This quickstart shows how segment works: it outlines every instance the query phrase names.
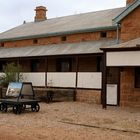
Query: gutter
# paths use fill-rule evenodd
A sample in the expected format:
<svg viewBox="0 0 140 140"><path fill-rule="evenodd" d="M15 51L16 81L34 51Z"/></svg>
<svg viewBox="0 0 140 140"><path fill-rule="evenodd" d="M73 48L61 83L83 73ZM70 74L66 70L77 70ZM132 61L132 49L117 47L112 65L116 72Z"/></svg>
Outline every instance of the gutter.
<svg viewBox="0 0 140 140"><path fill-rule="evenodd" d="M119 31L121 24L119 23L117 23L117 44L121 43L120 42L120 38Z"/></svg>
<svg viewBox="0 0 140 140"><path fill-rule="evenodd" d="M31 35L18 37L8 38L0 39L0 42L10 41L14 41L28 39L40 38L47 37L57 36L66 35L76 34L83 33L87 33L100 31L104 31L109 30L107 31L112 30L116 30L117 26L115 25L113 26L108 26L102 27L92 28L79 30L75 30L60 32L47 33L45 34Z"/></svg>

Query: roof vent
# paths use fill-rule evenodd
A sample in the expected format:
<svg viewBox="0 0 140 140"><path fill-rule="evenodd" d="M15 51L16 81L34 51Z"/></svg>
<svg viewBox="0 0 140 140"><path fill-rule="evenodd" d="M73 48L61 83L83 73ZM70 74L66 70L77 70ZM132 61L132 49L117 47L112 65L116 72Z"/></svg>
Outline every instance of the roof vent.
<svg viewBox="0 0 140 140"><path fill-rule="evenodd" d="M42 21L46 20L47 19L46 15L46 11L47 11L46 7L42 6L38 6L37 8L36 6L35 12L36 10L35 21L35 22Z"/></svg>

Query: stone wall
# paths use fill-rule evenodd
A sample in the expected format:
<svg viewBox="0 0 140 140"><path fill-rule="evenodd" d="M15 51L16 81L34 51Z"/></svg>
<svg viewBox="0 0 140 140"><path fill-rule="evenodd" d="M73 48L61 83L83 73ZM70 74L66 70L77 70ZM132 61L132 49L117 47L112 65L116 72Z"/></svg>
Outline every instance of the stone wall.
<svg viewBox="0 0 140 140"><path fill-rule="evenodd" d="M123 106L136 107L140 107L140 88L135 88L135 73L134 68L124 68L122 72L121 71L120 86L120 105Z"/></svg>

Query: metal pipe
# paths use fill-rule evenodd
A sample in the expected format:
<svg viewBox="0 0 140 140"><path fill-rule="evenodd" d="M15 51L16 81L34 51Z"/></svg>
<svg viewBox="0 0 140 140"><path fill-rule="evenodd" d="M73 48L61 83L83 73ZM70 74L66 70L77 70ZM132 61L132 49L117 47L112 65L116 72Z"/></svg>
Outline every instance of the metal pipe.
<svg viewBox="0 0 140 140"><path fill-rule="evenodd" d="M120 23L117 23L117 44L121 43L120 42L119 33L120 26Z"/></svg>

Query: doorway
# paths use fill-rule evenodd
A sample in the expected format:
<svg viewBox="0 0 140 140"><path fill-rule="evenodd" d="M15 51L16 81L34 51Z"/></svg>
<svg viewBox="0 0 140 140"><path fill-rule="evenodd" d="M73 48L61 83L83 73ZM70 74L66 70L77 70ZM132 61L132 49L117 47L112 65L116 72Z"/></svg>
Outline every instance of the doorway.
<svg viewBox="0 0 140 140"><path fill-rule="evenodd" d="M120 75L120 71L119 68L115 68L114 66L114 68L110 67L111 68L107 68L107 89L106 87L107 91L107 105L117 105L115 106L119 105L120 95L119 97L120 92L119 94L120 88L120 77L119 79Z"/></svg>

